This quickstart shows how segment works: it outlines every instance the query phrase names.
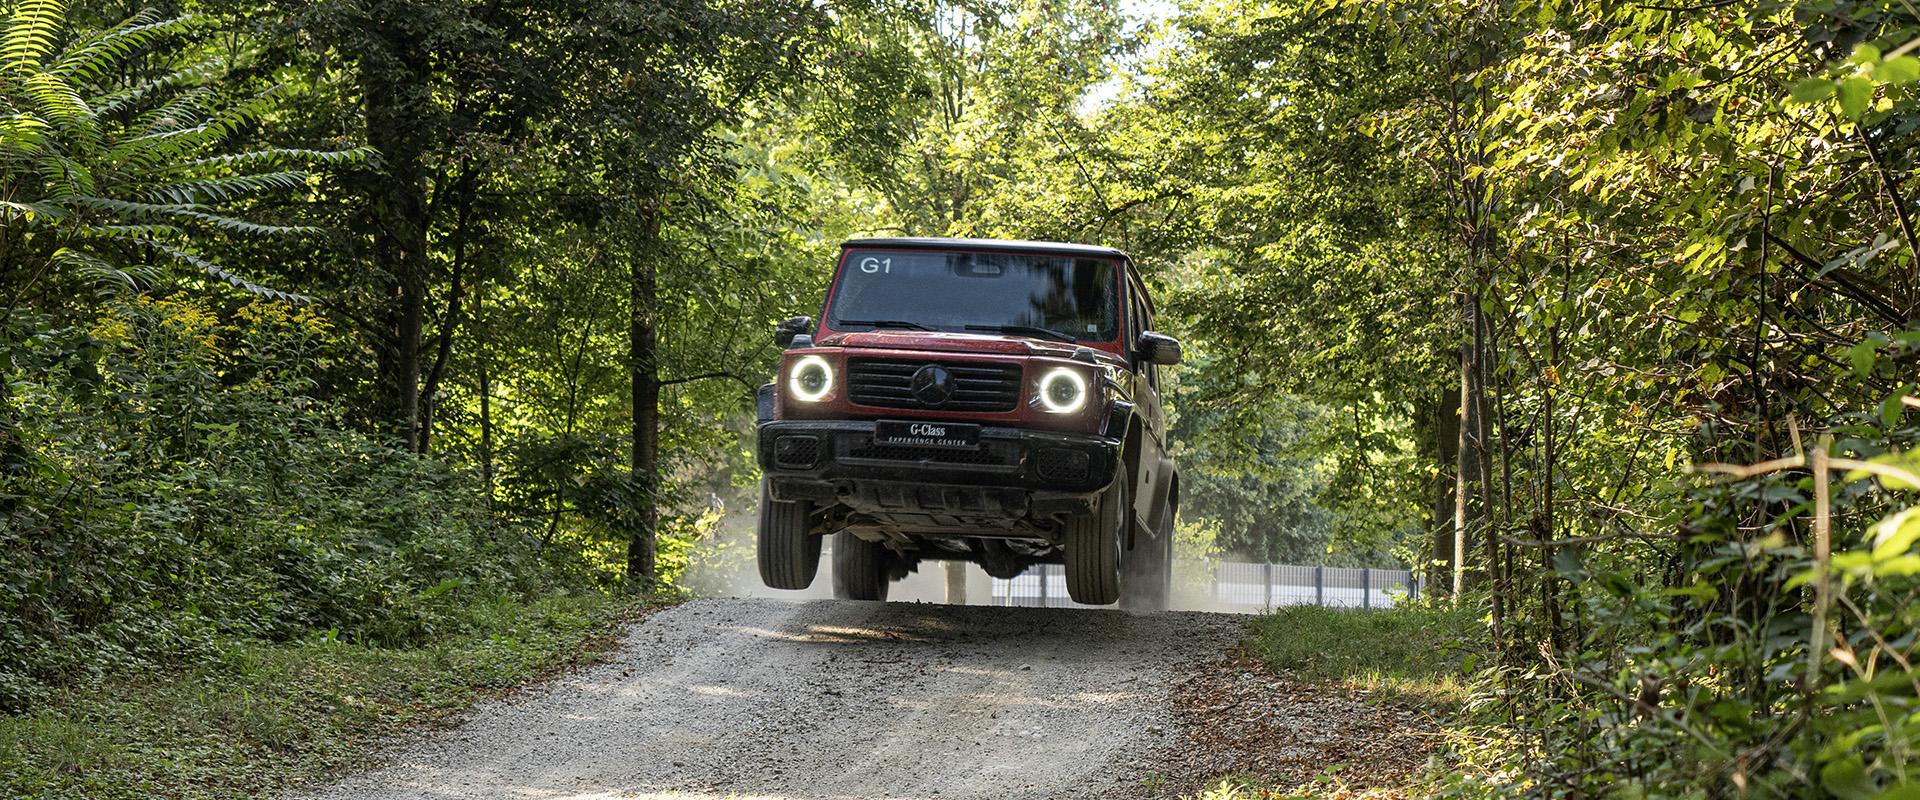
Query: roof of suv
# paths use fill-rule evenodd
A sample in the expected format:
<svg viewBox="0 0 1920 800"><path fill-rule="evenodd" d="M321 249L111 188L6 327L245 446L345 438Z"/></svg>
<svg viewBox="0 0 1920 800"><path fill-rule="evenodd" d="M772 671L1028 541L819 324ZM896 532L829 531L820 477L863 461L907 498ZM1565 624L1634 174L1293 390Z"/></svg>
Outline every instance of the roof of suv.
<svg viewBox="0 0 1920 800"><path fill-rule="evenodd" d="M992 239L922 237L900 237L896 238L866 238L849 240L842 244L842 248L875 248L945 250L961 249L975 251L1052 254L1073 257L1115 258L1131 262L1130 257L1122 251L1109 247L1069 243Z"/></svg>

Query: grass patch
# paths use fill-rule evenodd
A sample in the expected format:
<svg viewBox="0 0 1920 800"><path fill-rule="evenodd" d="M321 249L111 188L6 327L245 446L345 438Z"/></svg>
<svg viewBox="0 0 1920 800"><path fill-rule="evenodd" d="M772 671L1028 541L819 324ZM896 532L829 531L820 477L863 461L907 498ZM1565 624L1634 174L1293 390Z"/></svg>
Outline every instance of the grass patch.
<svg viewBox="0 0 1920 800"><path fill-rule="evenodd" d="M1301 605L1280 607L1248 623L1255 634L1247 646L1251 654L1304 680L1363 688L1438 709L1458 709L1469 694L1465 678L1470 644L1484 635L1479 618L1472 609L1403 606L1377 611L1359 611Z"/></svg>
<svg viewBox="0 0 1920 800"><path fill-rule="evenodd" d="M118 676L91 686L72 688L31 714L0 717L0 796L26 798L238 798L274 794L360 764L377 741L407 727L447 725L476 702L599 660L612 648L620 624L641 614L648 602L602 596L545 599L528 605L501 600L472 610L470 632L409 649L383 649L322 637L294 644L237 643L209 663L173 672Z"/></svg>

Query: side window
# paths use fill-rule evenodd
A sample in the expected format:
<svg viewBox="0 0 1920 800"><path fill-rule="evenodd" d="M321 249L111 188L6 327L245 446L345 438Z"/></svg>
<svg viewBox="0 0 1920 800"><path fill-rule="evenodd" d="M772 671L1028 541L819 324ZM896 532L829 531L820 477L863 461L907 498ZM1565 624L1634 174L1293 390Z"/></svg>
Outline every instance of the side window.
<svg viewBox="0 0 1920 800"><path fill-rule="evenodd" d="M1126 334L1124 345L1130 350L1138 339L1140 333L1146 329L1137 291L1129 281L1125 286L1126 296L1126 313L1127 317Z"/></svg>
<svg viewBox="0 0 1920 800"><path fill-rule="evenodd" d="M1147 306L1137 285L1129 281L1127 294L1129 326L1129 338L1126 344L1131 349L1137 341L1140 333L1150 329L1151 321L1148 315ZM1157 379L1157 367L1149 363L1142 363L1137 365L1148 385L1157 391L1159 387Z"/></svg>
<svg viewBox="0 0 1920 800"><path fill-rule="evenodd" d="M1160 384L1158 380L1158 365L1150 362L1142 365L1148 385L1157 393L1161 390ZM1151 321L1147 315L1145 302L1140 303L1144 330L1150 330Z"/></svg>

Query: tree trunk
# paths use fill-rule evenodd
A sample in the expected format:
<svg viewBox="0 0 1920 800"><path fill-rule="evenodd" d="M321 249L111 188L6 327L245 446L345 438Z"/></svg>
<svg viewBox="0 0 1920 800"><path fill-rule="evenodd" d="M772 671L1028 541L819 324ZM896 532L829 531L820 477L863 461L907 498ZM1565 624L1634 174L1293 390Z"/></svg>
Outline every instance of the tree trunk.
<svg viewBox="0 0 1920 800"><path fill-rule="evenodd" d="M8 380L0 374L0 519L9 519L23 504L22 499L26 496L25 485L32 456L19 435L18 430L20 414L15 405ZM0 358L5 357L5 349L12 342L0 332ZM0 317L0 325L8 321L4 317Z"/></svg>
<svg viewBox="0 0 1920 800"><path fill-rule="evenodd" d="M1557 407L1562 353L1560 320L1556 319L1548 331L1548 369L1552 370L1543 395L1544 402L1541 464L1538 468L1542 475L1540 522L1536 537L1546 544L1541 550L1542 593L1550 647L1558 653L1567 645L1563 638L1564 622L1559 600L1558 574L1555 565L1557 550L1553 543L1557 535L1556 514L1556 478L1558 451ZM1568 303L1573 287L1571 258L1563 261L1561 300Z"/></svg>
<svg viewBox="0 0 1920 800"><path fill-rule="evenodd" d="M1434 476L1431 528L1431 558L1426 579L1427 586L1444 593L1453 585L1450 576L1456 560L1454 510L1456 504L1461 405L1459 388L1441 389L1434 417L1435 464L1447 465Z"/></svg>
<svg viewBox="0 0 1920 800"><path fill-rule="evenodd" d="M424 454L429 451L438 407L440 388L451 360L454 340L460 328L466 294L464 283L468 262L470 224L474 202L475 170L467 169L454 185L454 196L459 204L453 235L454 240L451 285L436 337L434 361L425 379L419 416L416 452Z"/></svg>
<svg viewBox="0 0 1920 800"><path fill-rule="evenodd" d="M486 329L482 324L484 309L484 290L475 297L474 319L476 334L482 337L478 343L478 382L480 409L480 465L484 496L490 509L494 500L494 478L493 467L494 457L491 403L492 392L490 362L490 352L486 347Z"/></svg>
<svg viewBox="0 0 1920 800"><path fill-rule="evenodd" d="M647 204L641 211L630 271L630 328L629 332L632 408L631 480L637 492L635 515L628 532L627 563L628 589L637 590L651 586L656 576L656 548L658 461L658 412L660 388L658 376L658 322L656 289L657 243L660 223L657 208Z"/></svg>
<svg viewBox="0 0 1920 800"><path fill-rule="evenodd" d="M1468 295L1473 328L1470 390L1463 401L1474 411L1471 432L1478 469L1477 473L1485 575L1481 579L1490 582L1492 589L1490 621L1495 642L1503 642L1505 585L1499 541L1502 526L1497 514L1496 496L1492 482L1492 451L1488 441L1488 420L1491 415L1487 393L1487 318L1480 308L1478 293Z"/></svg>
<svg viewBox="0 0 1920 800"><path fill-rule="evenodd" d="M479 368L478 382L480 393L480 443L481 475L484 493L488 503L491 504L494 496L493 451L491 409L491 392L490 373L487 365L483 362Z"/></svg>
<svg viewBox="0 0 1920 800"><path fill-rule="evenodd" d="M428 452L431 446L431 436L437 410L439 390L451 360L453 340L459 328L463 309L464 295L461 270L456 268L439 334L436 338L436 352L432 367L425 378L420 407L416 451L423 454Z"/></svg>
<svg viewBox="0 0 1920 800"><path fill-rule="evenodd" d="M1462 347L1460 365L1462 408L1463 412L1456 436L1453 526L1453 594L1457 597L1463 594L1468 587L1468 563L1469 541L1468 532L1470 503L1478 477L1477 459L1473 455L1472 438L1478 426L1479 418L1476 405L1465 400L1471 397L1471 356L1468 347Z"/></svg>
<svg viewBox="0 0 1920 800"><path fill-rule="evenodd" d="M420 384L422 369L422 334L430 273L427 239L429 209L423 172L424 128L419 114L426 100L424 50L415 41L390 41L385 59L366 59L399 63L366 63L361 66L368 143L382 154L383 173L376 178L370 192L371 218L376 221L372 251L374 270L384 278L388 303L380 323L377 366L382 415L396 430L411 452L420 447Z"/></svg>

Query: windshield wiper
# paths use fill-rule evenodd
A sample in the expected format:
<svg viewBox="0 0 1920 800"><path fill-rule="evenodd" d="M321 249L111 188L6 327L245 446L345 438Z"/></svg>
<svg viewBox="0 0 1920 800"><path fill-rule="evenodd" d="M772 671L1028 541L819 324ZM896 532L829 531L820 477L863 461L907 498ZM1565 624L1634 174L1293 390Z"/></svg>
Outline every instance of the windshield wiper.
<svg viewBox="0 0 1920 800"><path fill-rule="evenodd" d="M1077 343L1077 339L1071 335L1040 327L1020 325L966 325L964 329L1020 334L1070 343Z"/></svg>
<svg viewBox="0 0 1920 800"><path fill-rule="evenodd" d="M919 323L903 320L851 320L841 319L834 322L834 326L845 325L863 325L875 328L902 328L925 331L933 331L934 329Z"/></svg>

